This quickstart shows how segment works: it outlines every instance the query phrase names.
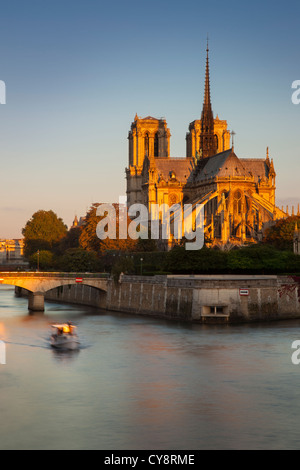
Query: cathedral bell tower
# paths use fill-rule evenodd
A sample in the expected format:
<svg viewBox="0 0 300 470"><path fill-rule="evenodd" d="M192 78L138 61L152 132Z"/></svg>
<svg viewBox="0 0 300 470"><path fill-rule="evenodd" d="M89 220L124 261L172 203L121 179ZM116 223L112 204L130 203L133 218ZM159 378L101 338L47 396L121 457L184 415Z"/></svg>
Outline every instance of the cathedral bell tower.
<svg viewBox="0 0 300 470"><path fill-rule="evenodd" d="M136 114L128 135L129 147L129 156L128 167L126 168L127 190L127 202L128 206L137 203L143 203L142 186L142 173L145 160L158 159L170 159L170 131L164 118L159 119L149 116L141 118Z"/></svg>

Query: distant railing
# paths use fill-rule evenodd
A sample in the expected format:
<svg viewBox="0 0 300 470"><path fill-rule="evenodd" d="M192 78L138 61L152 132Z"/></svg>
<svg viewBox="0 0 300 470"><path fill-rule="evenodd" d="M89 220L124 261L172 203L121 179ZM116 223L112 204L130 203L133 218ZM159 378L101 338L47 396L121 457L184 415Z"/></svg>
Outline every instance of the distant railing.
<svg viewBox="0 0 300 470"><path fill-rule="evenodd" d="M101 278L105 279L109 278L109 273L74 273L52 272L36 272L28 271L30 272L19 271L13 272L0 272L0 278L15 277L40 277L67 278L71 279L82 278L97 278L97 279Z"/></svg>

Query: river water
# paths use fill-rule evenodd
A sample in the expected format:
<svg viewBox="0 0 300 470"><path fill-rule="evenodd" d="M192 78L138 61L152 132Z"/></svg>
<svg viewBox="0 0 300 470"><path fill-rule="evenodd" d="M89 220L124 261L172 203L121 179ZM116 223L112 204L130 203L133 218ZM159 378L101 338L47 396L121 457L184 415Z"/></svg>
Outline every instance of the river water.
<svg viewBox="0 0 300 470"><path fill-rule="evenodd" d="M265 324L231 326L209 326L193 325L111 312L101 313L92 308L51 303L46 303L44 314L28 315L27 299L14 297L14 288L3 286L0 291L0 338L6 344L6 364L0 365L0 449L64 449L135 450L268 449L298 449L300 440L300 366L291 364L292 341L300 339L300 320ZM48 344L51 323L69 320L77 324L82 346L79 352L57 353Z"/></svg>

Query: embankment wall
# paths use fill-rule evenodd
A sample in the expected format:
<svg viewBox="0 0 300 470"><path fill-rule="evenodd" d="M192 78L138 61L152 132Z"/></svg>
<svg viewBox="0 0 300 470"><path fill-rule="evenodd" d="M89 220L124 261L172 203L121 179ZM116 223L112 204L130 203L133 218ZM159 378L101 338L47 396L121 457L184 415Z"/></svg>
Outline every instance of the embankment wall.
<svg viewBox="0 0 300 470"><path fill-rule="evenodd" d="M197 275L193 276L123 276L117 284L112 279L108 280L108 288L107 293L88 286L79 285L63 286L46 293L45 299L55 301L86 305L112 311L131 313L141 315L155 316L191 322L214 323L234 323L278 320L294 318L300 318L300 278L293 276L249 276L227 275L212 276Z"/></svg>

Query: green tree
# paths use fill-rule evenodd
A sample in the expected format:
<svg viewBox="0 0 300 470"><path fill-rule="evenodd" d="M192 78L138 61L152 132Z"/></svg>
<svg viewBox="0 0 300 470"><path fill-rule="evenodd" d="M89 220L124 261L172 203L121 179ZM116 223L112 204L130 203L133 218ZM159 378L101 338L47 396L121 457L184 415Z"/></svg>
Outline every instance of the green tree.
<svg viewBox="0 0 300 470"><path fill-rule="evenodd" d="M275 247L270 245L258 244L232 251L228 253L228 268L229 272L251 274L275 274L294 273L299 272L300 266L300 257L294 254L290 251L276 249Z"/></svg>
<svg viewBox="0 0 300 470"><path fill-rule="evenodd" d="M66 250L73 248L79 248L79 239L81 232L81 227L72 227L66 234L66 236L61 239L55 247L55 251L57 255L61 255L65 253Z"/></svg>
<svg viewBox="0 0 300 470"><path fill-rule="evenodd" d="M52 251L54 245L66 235L67 231L67 227L62 220L51 210L48 211L40 210L33 214L30 220L28 220L22 231L24 238L24 252L26 257L28 257L38 250L45 250Z"/></svg>
<svg viewBox="0 0 300 470"><path fill-rule="evenodd" d="M273 246L277 248L277 249L292 250L293 244L293 237L296 225L297 224L300 229L300 216L292 216L276 221L274 225L267 229L265 233L264 242Z"/></svg>
<svg viewBox="0 0 300 470"><path fill-rule="evenodd" d="M30 265L36 269L39 268L39 270L48 270L53 268L53 253L50 251L46 250L42 250L32 254L29 259L30 263Z"/></svg>
<svg viewBox="0 0 300 470"><path fill-rule="evenodd" d="M175 274L183 273L191 274L195 273L199 274L214 273L222 273L226 272L227 266L227 252L203 247L201 250L191 251L186 250L184 246L175 245L171 251L166 254L164 265L164 269Z"/></svg>
<svg viewBox="0 0 300 470"><path fill-rule="evenodd" d="M151 239L151 235L149 232L149 236L148 239L144 239L140 238L137 240L136 247L136 251L139 252L155 252L158 250L156 241L157 240Z"/></svg>
<svg viewBox="0 0 300 470"><path fill-rule="evenodd" d="M115 281L118 281L120 277L121 273L126 274L133 274L134 272L134 263L132 258L131 257L121 256L116 262L113 266L112 269L112 274Z"/></svg>
<svg viewBox="0 0 300 470"><path fill-rule="evenodd" d="M177 274L181 273L192 274L282 274L294 274L300 272L300 256L286 250L278 250L274 246L262 244L254 244L246 247L234 249L228 252L204 247L204 248L198 251L187 251L182 247L174 247L171 251L166 254L163 265L165 270L171 273Z"/></svg>
<svg viewBox="0 0 300 470"><path fill-rule="evenodd" d="M57 260L56 264L58 269L65 272L99 272L103 270L102 264L97 255L97 253L79 248L70 248L61 256Z"/></svg>

